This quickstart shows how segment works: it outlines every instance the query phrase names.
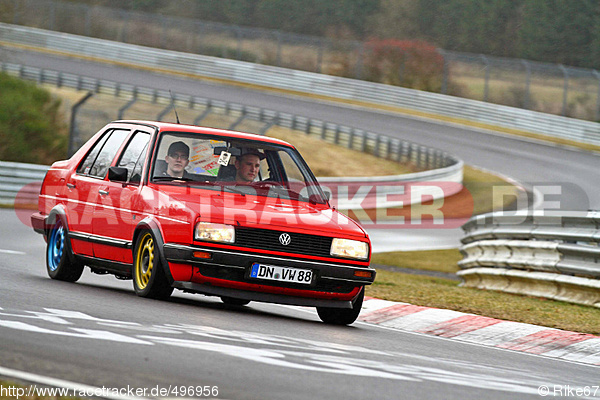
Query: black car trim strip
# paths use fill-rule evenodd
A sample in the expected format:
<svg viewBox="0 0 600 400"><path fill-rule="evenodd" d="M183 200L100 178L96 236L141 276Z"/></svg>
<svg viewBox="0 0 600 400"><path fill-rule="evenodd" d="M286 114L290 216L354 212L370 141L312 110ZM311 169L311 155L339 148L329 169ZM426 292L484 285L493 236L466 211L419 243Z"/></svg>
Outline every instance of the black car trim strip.
<svg viewBox="0 0 600 400"><path fill-rule="evenodd" d="M69 232L69 238L73 239L105 245L128 249L132 248L132 243L128 241L124 240L109 238L91 234L84 234L76 232Z"/></svg>

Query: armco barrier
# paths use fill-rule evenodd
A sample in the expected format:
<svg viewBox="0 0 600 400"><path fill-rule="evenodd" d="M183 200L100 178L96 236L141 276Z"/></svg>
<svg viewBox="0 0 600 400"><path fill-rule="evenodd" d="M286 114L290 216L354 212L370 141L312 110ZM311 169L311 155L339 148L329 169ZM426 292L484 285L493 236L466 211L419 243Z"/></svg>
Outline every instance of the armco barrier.
<svg viewBox="0 0 600 400"><path fill-rule="evenodd" d="M49 167L41 165L0 161L0 206L12 206L15 202L15 197L19 194L21 204L25 204L31 206L37 204L41 184Z"/></svg>
<svg viewBox="0 0 600 400"><path fill-rule="evenodd" d="M491 126L525 131L559 138L600 145L600 124L521 109L421 91L351 79L211 57L177 52L67 34L8 24L0 24L0 44L27 46L84 57L98 59L140 67L155 69L231 82L281 89L333 98L397 107L422 113L464 120Z"/></svg>
<svg viewBox="0 0 600 400"><path fill-rule="evenodd" d="M549 212L542 212L506 214L487 214L474 217L462 227L465 232L461 249L464 257L459 263L461 270L457 273L464 281L464 286L544 297L575 303L600 307L600 212Z"/></svg>

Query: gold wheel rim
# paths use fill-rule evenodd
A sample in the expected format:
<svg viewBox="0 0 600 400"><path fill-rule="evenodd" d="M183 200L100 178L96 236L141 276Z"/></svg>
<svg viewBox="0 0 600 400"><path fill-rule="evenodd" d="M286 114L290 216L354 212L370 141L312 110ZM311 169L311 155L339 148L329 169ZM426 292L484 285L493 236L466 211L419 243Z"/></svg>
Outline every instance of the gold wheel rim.
<svg viewBox="0 0 600 400"><path fill-rule="evenodd" d="M147 232L143 237L136 256L135 271L135 278L137 286L140 290L144 290L147 286L150 280L154 266L154 242L151 234Z"/></svg>

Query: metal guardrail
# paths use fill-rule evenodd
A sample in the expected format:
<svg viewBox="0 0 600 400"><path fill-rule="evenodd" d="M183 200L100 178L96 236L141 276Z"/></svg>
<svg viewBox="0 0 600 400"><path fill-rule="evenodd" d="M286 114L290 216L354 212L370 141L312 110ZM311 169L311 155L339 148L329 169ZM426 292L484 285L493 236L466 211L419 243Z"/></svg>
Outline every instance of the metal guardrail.
<svg viewBox="0 0 600 400"><path fill-rule="evenodd" d="M575 303L600 307L600 212L542 212L507 214L487 214L474 217L463 226L465 233L460 250L464 257L459 263L461 270L457 273L463 280L464 286L544 297Z"/></svg>
<svg viewBox="0 0 600 400"><path fill-rule="evenodd" d="M41 165L0 161L0 206L11 206L15 204L15 199L18 195L18 204L29 205L37 205L41 184L49 167Z"/></svg>
<svg viewBox="0 0 600 400"><path fill-rule="evenodd" d="M248 84L365 103L390 106L422 113L468 121L489 126L518 130L591 144L600 145L600 124L527 110L381 84L357 80L206 56L177 52L73 35L14 25L0 24L0 43L30 46L83 57L96 58L143 68L150 68L231 82Z"/></svg>

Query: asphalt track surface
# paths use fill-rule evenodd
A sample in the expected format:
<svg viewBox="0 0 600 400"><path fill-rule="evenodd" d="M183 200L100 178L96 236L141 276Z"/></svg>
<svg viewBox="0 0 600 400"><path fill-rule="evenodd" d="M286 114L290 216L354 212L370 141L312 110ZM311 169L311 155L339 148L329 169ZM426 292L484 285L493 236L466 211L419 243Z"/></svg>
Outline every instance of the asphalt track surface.
<svg viewBox="0 0 600 400"><path fill-rule="evenodd" d="M170 301L162 302L135 297L130 281L120 281L110 276L96 276L87 271L78 283L72 284L50 280L45 273L43 238L18 220L14 210L0 210L0 269L2 273L0 288L0 366L100 388L168 389L177 386L217 386L221 399L485 399L536 399L540 388L597 386L600 368L592 366L457 342L453 340L399 331L359 322L349 327L333 327L321 323L313 309L253 303L245 307L227 307L215 299L176 292Z"/></svg>
<svg viewBox="0 0 600 400"><path fill-rule="evenodd" d="M16 218L14 210L0 210L0 309L0 366L98 387L129 387L144 388L209 385L219 387L219 399L367 399L460 399L539 398L538 389L544 385L552 390L598 385L598 367L457 342L447 339L387 329L359 322L349 327L333 327L322 324L312 309L253 303L246 307L230 308L211 298L176 293L168 303L136 298L130 281L119 281L110 276L96 276L87 271L76 285L49 280L45 274L44 240ZM197 95L247 104L319 118L442 148L472 164L494 170L533 185L558 185L561 189L560 208L582 210L599 207L594 167L599 164L597 155L495 135L387 114L227 87L32 53L17 53L9 61Z"/></svg>

